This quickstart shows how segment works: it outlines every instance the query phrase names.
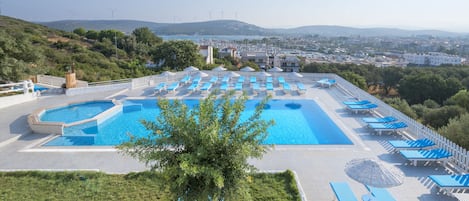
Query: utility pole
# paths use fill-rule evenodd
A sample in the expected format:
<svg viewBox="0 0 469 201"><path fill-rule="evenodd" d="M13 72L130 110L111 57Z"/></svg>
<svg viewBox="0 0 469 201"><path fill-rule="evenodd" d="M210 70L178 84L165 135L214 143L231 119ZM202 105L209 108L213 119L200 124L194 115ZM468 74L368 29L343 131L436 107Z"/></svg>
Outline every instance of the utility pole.
<svg viewBox="0 0 469 201"><path fill-rule="evenodd" d="M116 56L116 59L118 59L118 53L117 38L117 29L113 32L115 32L114 41L115 39L115 48L116 54L115 52ZM114 20L114 10L112 10L112 20Z"/></svg>

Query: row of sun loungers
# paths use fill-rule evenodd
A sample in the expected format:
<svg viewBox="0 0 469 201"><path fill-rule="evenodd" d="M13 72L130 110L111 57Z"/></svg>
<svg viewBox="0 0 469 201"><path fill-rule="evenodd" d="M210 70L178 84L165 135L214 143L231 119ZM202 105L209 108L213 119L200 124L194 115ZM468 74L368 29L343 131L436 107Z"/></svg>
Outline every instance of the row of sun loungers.
<svg viewBox="0 0 469 201"><path fill-rule="evenodd" d="M445 149L437 147L437 144L428 138L419 138L421 139L409 140L389 140L388 143L392 149L393 152L396 152L413 165L417 166L419 162L441 162L444 166L453 157L452 153ZM469 174L457 174L455 175L431 175L427 177L442 191L454 196L459 200L469 200L469 193L461 193L461 190L465 190L469 189ZM385 116L383 117L371 117L361 118L367 127L380 134L386 131L396 132L400 130L408 127L406 123L400 121L396 118L392 116ZM331 186L338 200L357 200L355 196L346 183L335 182L331 182ZM375 188L367 185L366 187L370 193L362 196L362 200L395 200L389 192L385 189ZM343 103L348 109L353 111L358 110L364 110L378 107L368 100L357 100L355 101L344 101ZM454 191L458 191L458 193L453 193Z"/></svg>

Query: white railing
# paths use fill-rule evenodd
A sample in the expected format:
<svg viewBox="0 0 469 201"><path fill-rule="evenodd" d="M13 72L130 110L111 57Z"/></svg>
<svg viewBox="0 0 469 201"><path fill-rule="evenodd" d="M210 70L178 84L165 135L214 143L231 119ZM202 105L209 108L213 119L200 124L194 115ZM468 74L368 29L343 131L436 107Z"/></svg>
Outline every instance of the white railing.
<svg viewBox="0 0 469 201"><path fill-rule="evenodd" d="M62 77L51 76L47 75L37 75L37 83L42 84L53 86L58 88L62 88L65 83L66 83L66 79ZM88 82L80 80L77 80L76 83L78 88L81 87L86 87L88 86Z"/></svg>
<svg viewBox="0 0 469 201"><path fill-rule="evenodd" d="M24 82L5 84L1 84L0 87L0 94L11 93L19 93L21 94L2 96L4 97L0 97L0 108L4 108L17 104L23 103L29 101L37 99L37 95L34 91L34 84L30 81L22 81Z"/></svg>
<svg viewBox="0 0 469 201"><path fill-rule="evenodd" d="M352 97L360 99L366 99L378 105L379 106L376 111L381 115L386 116L392 116L396 117L400 121L405 122L408 126L407 130L409 134L416 138L427 138L433 141L440 148L442 148L448 151L453 155L451 163L457 168L461 171L465 172L469 170L469 152L465 149L454 143L433 130L425 126L392 107L386 104L382 101L357 87L339 76L335 76L338 86L344 90L348 94Z"/></svg>

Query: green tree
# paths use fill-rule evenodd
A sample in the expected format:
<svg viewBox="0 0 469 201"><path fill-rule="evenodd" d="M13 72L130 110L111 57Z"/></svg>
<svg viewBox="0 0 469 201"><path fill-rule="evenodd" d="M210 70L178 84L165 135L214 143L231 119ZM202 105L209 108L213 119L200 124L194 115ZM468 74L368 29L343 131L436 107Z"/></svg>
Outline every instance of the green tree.
<svg viewBox="0 0 469 201"><path fill-rule="evenodd" d="M455 143L461 146L466 149L469 149L469 114L467 113L462 115L458 118L450 119L448 124L438 130L440 134L441 134L449 139Z"/></svg>
<svg viewBox="0 0 469 201"><path fill-rule="evenodd" d="M423 116L423 123L428 126L430 126L436 129L437 129L443 126L447 125L450 119L458 117L463 114L466 113L465 109L455 105L451 106L444 106L439 108L433 109L428 110Z"/></svg>
<svg viewBox="0 0 469 201"><path fill-rule="evenodd" d="M346 72L341 72L339 75L351 83L360 88L364 90L366 90L367 86L366 79L361 76L357 74L350 71L344 71Z"/></svg>
<svg viewBox="0 0 469 201"><path fill-rule="evenodd" d="M447 105L457 105L463 108L465 108L465 110L469 112L469 92L466 90L460 90L460 91L448 99L445 103Z"/></svg>
<svg viewBox="0 0 469 201"><path fill-rule="evenodd" d="M250 61L245 61L247 62L243 62L242 67L246 66L250 66L251 67L257 71L261 70L260 69L259 65L254 62Z"/></svg>
<svg viewBox="0 0 469 201"><path fill-rule="evenodd" d="M146 128L152 132L149 136L139 138L131 137L130 141L120 145L119 149L128 154L151 166L151 169L161 171L170 189L174 194L174 200L250 200L245 184L249 172L254 170L253 166L247 163L247 159L252 157L259 158L265 153L266 147L260 144L267 138L267 128L273 125L273 121L266 121L261 119L261 115L266 99L259 104L252 115L245 120L241 118L247 98L245 94L237 99L233 99L234 92L230 91L217 101L215 94L211 94L208 98L201 100L198 106L192 109L178 100L171 101L161 98L157 103L161 111L155 122L151 121L142 121Z"/></svg>
<svg viewBox="0 0 469 201"><path fill-rule="evenodd" d="M406 99L410 104L414 104L421 103L426 100L429 99L435 100L437 103L442 104L444 100L445 100L458 91L452 86L448 87L447 82L439 75L428 73L421 73L405 76L399 83L398 91L402 98ZM455 91L453 94L449 95L450 92Z"/></svg>
<svg viewBox="0 0 469 201"><path fill-rule="evenodd" d="M416 118L417 116L417 115L414 110L410 107L407 101L399 98L385 98L383 101L401 112L408 116L412 118Z"/></svg>
<svg viewBox="0 0 469 201"><path fill-rule="evenodd" d="M385 95L388 95L390 90L390 89L398 87L397 86L397 85L404 75L402 71L402 68L390 67L386 68L382 68L381 74L383 74L381 76L383 80L384 89L385 91Z"/></svg>
<svg viewBox="0 0 469 201"><path fill-rule="evenodd" d="M99 32L98 32L94 30L88 30L85 35L86 38L89 39L94 40L98 40L99 36Z"/></svg>
<svg viewBox="0 0 469 201"><path fill-rule="evenodd" d="M154 62L158 63L162 62L163 66L167 66L177 70L181 70L188 66L201 66L203 62L202 61L202 57L199 53L197 44L191 41L167 41L160 44L155 47L151 53Z"/></svg>
<svg viewBox="0 0 469 201"><path fill-rule="evenodd" d="M157 36L147 27L136 28L132 33L132 35L136 37L137 43L142 43L151 46L156 45L163 42L162 38L161 38Z"/></svg>
<svg viewBox="0 0 469 201"><path fill-rule="evenodd" d="M80 27L75 29L74 28L73 33L74 33L80 36L85 36L87 32L86 31L83 27Z"/></svg>

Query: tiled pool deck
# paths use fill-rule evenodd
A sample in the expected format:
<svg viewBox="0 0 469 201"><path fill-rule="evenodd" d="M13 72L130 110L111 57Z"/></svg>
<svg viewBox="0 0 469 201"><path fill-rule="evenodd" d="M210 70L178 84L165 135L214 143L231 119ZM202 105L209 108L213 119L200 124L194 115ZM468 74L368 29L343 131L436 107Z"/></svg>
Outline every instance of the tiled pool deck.
<svg viewBox="0 0 469 201"><path fill-rule="evenodd" d="M448 174L450 170L437 163L432 163L425 165L413 166L399 155L390 152L386 140L401 139L401 135L395 134L375 135L363 127L359 117L370 116L363 114L352 114L346 111L340 102L348 97L339 88L318 88L311 82L305 82L307 92L301 96L293 92L293 94L284 94L278 87L274 99L314 99L331 118L355 144L353 145L276 146L259 160L249 161L262 171L270 171L291 169L297 173L307 200L334 200L335 196L329 185L330 181L347 181L358 198L367 193L366 188L361 184L348 177L344 171L345 164L352 159L370 157L377 158L402 170L405 174L405 180L402 185L388 189L397 200L409 201L414 200L429 201L450 200L456 200L446 195L437 193L436 189L426 176L433 174ZM52 136L37 134L32 134L25 118L33 111L43 107L57 105L66 102L74 102L82 100L102 99L110 97L120 99L127 97L154 97L152 86L133 90L115 91L77 96L61 96L40 97L38 100L0 109L0 170L44 169L51 170L63 170L67 169L80 170L99 170L112 173L124 173L135 171L146 170L145 165L116 151L111 147L91 147L65 148L43 147L37 146ZM177 93L165 95L171 97L198 97L202 95L188 95L185 87Z"/></svg>

